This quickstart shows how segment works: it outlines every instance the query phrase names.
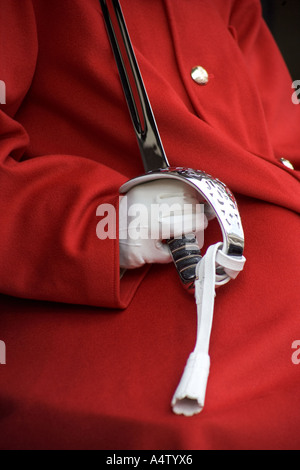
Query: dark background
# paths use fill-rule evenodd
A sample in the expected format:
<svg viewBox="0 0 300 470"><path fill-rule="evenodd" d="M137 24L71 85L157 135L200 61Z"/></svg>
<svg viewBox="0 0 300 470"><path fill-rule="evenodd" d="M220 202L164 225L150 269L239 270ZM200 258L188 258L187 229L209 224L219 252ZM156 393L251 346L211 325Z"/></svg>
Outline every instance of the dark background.
<svg viewBox="0 0 300 470"><path fill-rule="evenodd" d="M300 80L300 0L261 0L264 17L277 43L286 62L293 79L294 80Z"/></svg>

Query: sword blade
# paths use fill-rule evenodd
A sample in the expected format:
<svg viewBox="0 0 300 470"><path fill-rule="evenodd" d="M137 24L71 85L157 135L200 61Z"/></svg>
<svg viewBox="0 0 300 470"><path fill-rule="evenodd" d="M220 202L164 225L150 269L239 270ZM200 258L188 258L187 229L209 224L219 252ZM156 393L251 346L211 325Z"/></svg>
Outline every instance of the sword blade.
<svg viewBox="0 0 300 470"><path fill-rule="evenodd" d="M124 17L118 0L100 0L105 23L111 45L115 58L124 92L138 143L144 167L146 173L152 171L168 168L169 164L163 146L151 106L136 58L132 45Z"/></svg>

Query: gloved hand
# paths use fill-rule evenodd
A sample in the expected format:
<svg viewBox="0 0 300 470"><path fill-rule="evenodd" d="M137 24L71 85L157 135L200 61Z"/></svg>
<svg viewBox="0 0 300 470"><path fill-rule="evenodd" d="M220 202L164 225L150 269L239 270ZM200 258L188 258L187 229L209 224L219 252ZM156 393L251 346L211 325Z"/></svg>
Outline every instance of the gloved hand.
<svg viewBox="0 0 300 470"><path fill-rule="evenodd" d="M198 202L198 192L185 183L176 180L166 179L161 179L135 186L120 200L119 215L120 267L124 269L138 268L147 263L167 263L173 260L168 247L163 241L167 239L180 237L184 234L196 233L198 243L201 249L203 244L201 236L208 223L201 203Z"/></svg>

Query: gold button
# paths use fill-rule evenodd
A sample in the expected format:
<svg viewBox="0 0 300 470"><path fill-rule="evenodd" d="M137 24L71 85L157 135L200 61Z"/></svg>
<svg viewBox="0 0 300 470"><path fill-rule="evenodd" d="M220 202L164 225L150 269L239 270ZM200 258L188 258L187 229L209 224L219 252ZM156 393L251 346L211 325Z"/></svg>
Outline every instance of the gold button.
<svg viewBox="0 0 300 470"><path fill-rule="evenodd" d="M191 76L192 78L197 84L202 85L206 85L209 81L209 76L207 71L201 66L196 66L192 68L191 72Z"/></svg>
<svg viewBox="0 0 300 470"><path fill-rule="evenodd" d="M294 170L294 167L290 161L284 158L280 158L280 162L288 168Z"/></svg>

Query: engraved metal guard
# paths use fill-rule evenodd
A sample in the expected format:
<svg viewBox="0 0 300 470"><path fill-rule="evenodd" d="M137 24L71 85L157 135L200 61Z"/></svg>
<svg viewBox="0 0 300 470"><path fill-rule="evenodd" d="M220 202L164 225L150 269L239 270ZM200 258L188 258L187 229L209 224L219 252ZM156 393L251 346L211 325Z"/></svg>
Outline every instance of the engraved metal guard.
<svg viewBox="0 0 300 470"><path fill-rule="evenodd" d="M211 213L213 211L218 220L221 228L223 239L223 244L222 251L226 254L233 256L242 256L244 249L244 233L240 216L235 198L230 190L225 184L202 171L188 168L176 167L170 167L168 168L150 172L135 178L125 183L120 189L120 193L125 193L134 186L154 180L159 179L171 178L179 180L187 184L196 189L199 194L200 198L206 206L206 210ZM193 280L189 279L185 282L182 278L183 283L188 285L186 287L191 288L195 278L194 276Z"/></svg>
<svg viewBox="0 0 300 470"><path fill-rule="evenodd" d="M235 198L230 190L225 184L202 171L188 168L176 167L169 167L169 168L151 172L133 179L125 183L121 188L121 193L125 193L131 188L136 185L157 179L170 178L179 180L188 184L198 191L204 200L214 212L219 222L222 231L223 239L223 250L226 254L242 256L244 248L244 233L240 216Z"/></svg>

